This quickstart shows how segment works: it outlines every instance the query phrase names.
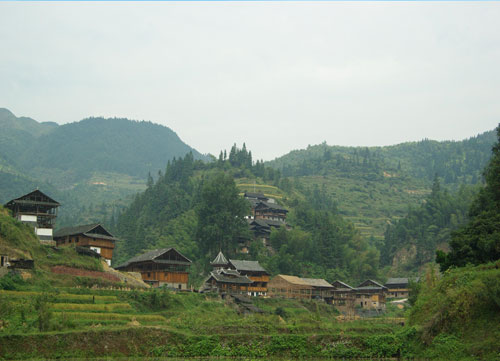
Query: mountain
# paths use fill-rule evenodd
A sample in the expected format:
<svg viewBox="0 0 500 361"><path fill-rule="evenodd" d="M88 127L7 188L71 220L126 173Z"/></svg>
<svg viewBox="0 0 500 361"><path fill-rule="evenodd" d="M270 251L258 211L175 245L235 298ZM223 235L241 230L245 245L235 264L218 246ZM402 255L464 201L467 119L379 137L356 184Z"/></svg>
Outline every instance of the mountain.
<svg viewBox="0 0 500 361"><path fill-rule="evenodd" d="M302 150L296 150L265 164L281 171L283 176L293 178L305 187L317 186L336 199L340 213L352 220L365 238L382 239L387 225L407 214L409 205L420 205L431 192L431 186L435 176L438 176L443 186L456 190L463 184L476 184L482 180L482 171L491 156L491 147L495 141L494 131L489 131L474 137L461 141L445 141L441 142L426 140L382 147L352 147L330 146L325 143L309 147Z"/></svg>
<svg viewBox="0 0 500 361"><path fill-rule="evenodd" d="M144 121L136 121L120 118L88 118L81 121L60 126L55 123L40 123L28 117L17 117L6 109L0 109L0 201L4 202L38 187L48 192L62 203L58 220L58 226L70 225L74 222L101 221L104 214L109 218L116 209L129 203L131 196L145 188L148 171L155 175L160 171L164 171L167 162L191 152L195 159L208 160L208 158L183 142L174 131L167 127ZM99 212L95 211L98 206Z"/></svg>
<svg viewBox="0 0 500 361"><path fill-rule="evenodd" d="M53 123L39 123L30 118L18 118L6 109L0 109L0 123L4 131L0 141L0 151L5 158L18 168L33 175L46 174L47 168L59 172L73 172L76 178L88 178L95 172L112 172L145 178L148 172L156 172L163 170L167 161L191 152L196 159L208 159L183 142L174 131L164 126L144 121L139 122L121 118L88 118L78 122L58 126Z"/></svg>
<svg viewBox="0 0 500 361"><path fill-rule="evenodd" d="M17 117L9 110L4 108L0 108L0 125L4 131L15 130L23 132L26 132L35 137L50 133L53 130L59 125L54 122L46 122L40 123L33 119L28 117Z"/></svg>
<svg viewBox="0 0 500 361"><path fill-rule="evenodd" d="M353 147L331 146L324 143L301 150L295 150L266 164L272 167L281 170L284 176L326 175L333 172L345 176L361 176L368 180L380 179L388 173L401 172L416 178L431 182L436 174L447 184L476 183L481 180L481 173L491 156L491 148L495 141L495 132L491 130L462 141L435 141L426 139L418 142L408 142L393 146L375 147Z"/></svg>

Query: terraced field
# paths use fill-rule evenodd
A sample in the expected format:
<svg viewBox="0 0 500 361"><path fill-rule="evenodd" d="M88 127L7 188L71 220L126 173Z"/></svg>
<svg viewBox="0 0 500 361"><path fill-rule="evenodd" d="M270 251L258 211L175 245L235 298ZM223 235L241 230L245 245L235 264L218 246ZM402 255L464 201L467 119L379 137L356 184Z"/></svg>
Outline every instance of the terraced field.
<svg viewBox="0 0 500 361"><path fill-rule="evenodd" d="M343 322L337 319L337 313L333 307L320 302L267 299L253 300L264 313L254 314L242 314L239 306L230 299L224 301L216 295L205 295L193 293L174 293L156 290L137 291L70 289L52 289L45 293L37 290L17 291L0 291L0 359L25 359L111 357L199 357L215 356L248 357L267 359L276 356L285 357L392 357L400 352L401 343L397 341L402 331L401 326L389 319ZM277 308L283 309L278 316Z"/></svg>

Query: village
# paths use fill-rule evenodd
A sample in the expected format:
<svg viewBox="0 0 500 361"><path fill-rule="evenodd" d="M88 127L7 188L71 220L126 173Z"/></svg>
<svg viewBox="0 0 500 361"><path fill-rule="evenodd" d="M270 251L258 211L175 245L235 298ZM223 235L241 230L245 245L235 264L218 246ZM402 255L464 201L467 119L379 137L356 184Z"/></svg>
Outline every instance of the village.
<svg viewBox="0 0 500 361"><path fill-rule="evenodd" d="M216 293L222 296L266 297L273 298L315 300L331 305L345 316L371 316L384 313L387 301L404 302L409 296L411 279L407 278L390 278L383 284L369 278L355 287L340 280L333 280L331 283L324 279L299 277L295 275L278 274L273 277L258 261L229 259L220 250L210 263L211 270L199 289L193 289L189 281L189 271L192 261L174 248L165 248L152 250L136 256L121 264L114 266L115 270L139 275L143 282L154 288L160 287L182 292ZM102 224L79 225L62 228L54 232L57 215L58 202L37 189L32 192L7 202L4 206L10 209L14 218L32 227L41 244L52 247L75 247L78 253L92 257L100 258L110 267L113 257L113 251L117 240ZM260 193L245 192L242 196L250 203L251 213L247 218L248 225L257 240L261 241L265 247L270 247L268 243L272 228L289 227L286 222L287 209L279 204L275 200ZM0 271L9 269L32 269L35 261L28 259L14 259L6 255L0 255ZM248 240L244 240L239 243L238 254L248 254Z"/></svg>

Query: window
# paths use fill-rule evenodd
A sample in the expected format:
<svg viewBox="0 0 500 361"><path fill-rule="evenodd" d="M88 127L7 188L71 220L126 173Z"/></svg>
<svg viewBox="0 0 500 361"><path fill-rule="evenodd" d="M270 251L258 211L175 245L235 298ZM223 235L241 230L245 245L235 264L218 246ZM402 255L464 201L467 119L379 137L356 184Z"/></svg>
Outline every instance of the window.
<svg viewBox="0 0 500 361"><path fill-rule="evenodd" d="M79 242L79 238L78 235L75 239L75 243L78 243Z"/></svg>

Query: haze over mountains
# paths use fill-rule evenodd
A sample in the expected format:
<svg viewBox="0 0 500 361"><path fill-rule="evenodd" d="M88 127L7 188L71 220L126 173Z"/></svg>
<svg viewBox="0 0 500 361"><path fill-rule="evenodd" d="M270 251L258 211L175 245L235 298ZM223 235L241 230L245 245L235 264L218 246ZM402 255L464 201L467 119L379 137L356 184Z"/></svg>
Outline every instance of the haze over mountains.
<svg viewBox="0 0 500 361"><path fill-rule="evenodd" d="M58 220L58 227L80 223L111 222L131 203L134 195L145 190L149 171L155 180L160 172L164 172L167 162L192 151L194 159L210 161L212 157L203 155L185 143L169 128L149 122L114 118L88 118L81 121L60 126L55 123L40 123L28 117L17 117L5 108L0 110L0 203L40 187L62 203ZM387 226L408 214L408 206L419 206L431 192L431 186L436 175L448 189L458 189L461 184L476 184L482 182L482 171L491 156L491 147L495 140L494 131L488 131L465 140L440 142L429 140L382 147L350 147L330 146L325 143L294 151L265 164L282 172L282 178L289 178L296 186L323 193L335 201L340 214L355 225L363 238L373 243L382 242Z"/></svg>

